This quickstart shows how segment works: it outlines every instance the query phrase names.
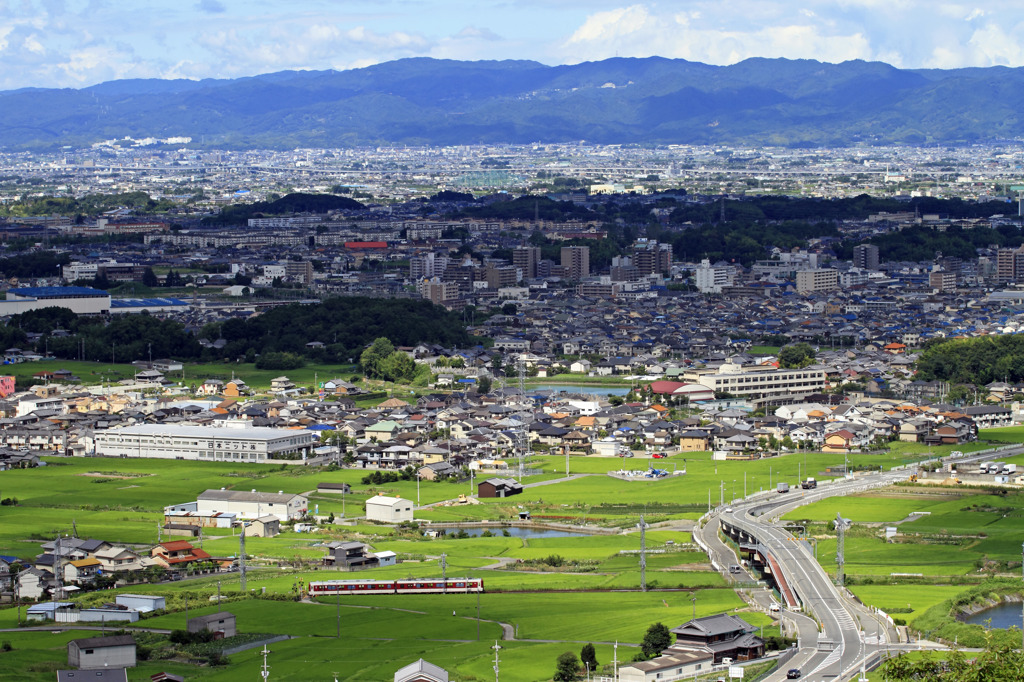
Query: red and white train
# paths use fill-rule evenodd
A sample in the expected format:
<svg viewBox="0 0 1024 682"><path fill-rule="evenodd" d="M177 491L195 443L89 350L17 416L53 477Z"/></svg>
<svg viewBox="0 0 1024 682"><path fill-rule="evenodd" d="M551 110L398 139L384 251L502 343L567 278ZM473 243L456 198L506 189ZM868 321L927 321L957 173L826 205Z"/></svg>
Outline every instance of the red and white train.
<svg viewBox="0 0 1024 682"><path fill-rule="evenodd" d="M343 594L389 594L478 593L484 591L483 580L479 578L458 578L438 579L379 580L343 580L309 581L308 586L309 597Z"/></svg>

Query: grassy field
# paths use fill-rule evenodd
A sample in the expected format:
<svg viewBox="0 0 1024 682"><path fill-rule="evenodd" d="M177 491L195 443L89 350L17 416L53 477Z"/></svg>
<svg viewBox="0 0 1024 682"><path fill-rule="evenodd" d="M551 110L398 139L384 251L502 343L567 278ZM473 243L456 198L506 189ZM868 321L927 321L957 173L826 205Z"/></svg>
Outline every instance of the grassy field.
<svg viewBox="0 0 1024 682"><path fill-rule="evenodd" d="M42 541L76 527L78 535L143 546L156 542L163 506L193 500L203 490L220 488L309 494L321 482L350 483L351 495L310 494L310 507L322 515L334 514L340 521L310 535L287 531L272 539L248 538L247 549L256 563L275 567L250 574L249 594L292 595L308 580L351 576L311 569L324 554L323 542L355 539L398 554L404 563L374 571L373 578L441 576L440 555L445 554L448 576L483 576L488 590L480 599L482 619L513 624L520 639L561 640L557 643L516 641L502 645L504 680L549 680L558 654L589 641L637 643L650 623L661 620L672 628L690 617L696 600L697 616L742 608L742 601L690 546L690 533L671 529L674 521L697 518L711 505L809 476L827 480L826 469L843 464L842 455L798 452L767 460L715 462L708 453L685 453L662 459L572 458L569 473L584 475L564 482L565 457L537 455L530 466L543 472L523 483L555 482L528 488L515 498L417 510L417 518L435 521L496 521L516 518L526 508L535 519L622 528L626 533L525 539L505 536L428 539L408 531L340 518L362 516L364 500L379 492L417 500L415 480L372 486L361 483L365 472L292 466L168 461L49 458L46 467L0 474L0 496L18 498L18 505L0 507L0 553L34 558ZM342 640L336 640L337 603L309 604L266 599L233 601L223 606L237 614L242 632L280 632L297 638L274 646L271 663L275 679L388 679L397 668L422 656L453 671L453 681L490 678L494 639L501 636L496 622L482 622L477 642L476 597L463 595L342 599ZM902 527L932 535L964 533L984 527L986 535L963 545L922 544L908 562L906 545L888 545L861 528L848 539L847 572L881 576L899 570L936 575L969 574L978 556L1019 556L1019 516L1001 509L1024 501L982 496L964 498L932 494L913 497L848 498L811 506L795 516L825 522L839 511L859 522L896 523L915 510L932 514ZM237 576L229 574L167 584L131 586L127 591L165 594L172 612L143 622L152 627L182 627L186 594L192 616L218 608L209 601L219 587L226 598L239 598ZM67 639L44 633L16 632L0 667L0 679L52 679L53 661L62 659ZM170 662L146 662L134 672L146 676L164 669L198 680L249 679L261 661L253 650L233 656L230 667L209 669ZM671 522L646 532L647 547L667 552L648 556L647 586L684 591L641 593L636 526L642 513L650 523ZM850 464L889 467L929 456L927 448L901 444L886 455L851 455ZM436 503L472 491L469 483L423 483L418 487L421 504ZM657 481L622 481L606 475L619 468L646 469L649 465L680 473ZM238 537L230 534L204 537L203 548L215 556L233 556L238 550ZM819 555L826 568L834 566L834 543L821 525ZM892 607L898 593L879 590L864 597ZM58 363L76 372L102 372L102 365ZM743 613L752 624L769 628L772 621L760 613ZM0 609L0 627L16 625L12 609ZM907 597L916 610L927 608L928 593ZM205 369L218 373L252 369L219 364ZM83 596L85 604L111 599L110 592ZM349 375L348 368L317 375L318 380ZM611 661L611 645L599 644L599 660ZM281 372L263 378L237 373L253 386ZM314 376L288 373L294 382L312 382ZM523 571L488 568L508 561ZM5 676L4 669L28 671L24 677ZM304 562L300 572L276 566ZM630 648L619 648L620 658L632 658Z"/></svg>
<svg viewBox="0 0 1024 682"><path fill-rule="evenodd" d="M895 489L822 501L801 508L785 517L792 521L808 521L819 525L832 520L839 514L853 521L854 527L846 539L846 574L853 576L881 576L893 573L920 573L926 576L976 576L979 580L989 573L1020 570L1020 538L1024 533L1024 492L991 494L983 490L958 488L932 488L925 486L902 486ZM819 562L829 571L834 571L835 545L833 533L826 531L822 525L811 526L810 532L819 536L818 551ZM897 524L900 531L896 543L885 543L881 524ZM923 513L911 517L912 512Z"/></svg>

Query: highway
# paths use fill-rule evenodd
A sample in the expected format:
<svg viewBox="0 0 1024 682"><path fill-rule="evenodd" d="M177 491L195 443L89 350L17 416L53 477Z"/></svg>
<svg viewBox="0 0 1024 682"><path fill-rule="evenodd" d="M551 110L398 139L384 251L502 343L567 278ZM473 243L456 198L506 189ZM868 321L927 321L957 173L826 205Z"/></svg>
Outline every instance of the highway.
<svg viewBox="0 0 1024 682"><path fill-rule="evenodd" d="M786 679L787 669L801 669L801 679L813 682L856 679L863 665L869 668L889 650L901 648L896 642L896 631L889 622L868 608L850 599L847 593L836 586L815 559L810 546L777 524L780 517L800 506L831 497L849 495L906 480L915 468L859 474L823 483L813 490L794 489L786 493L771 491L756 494L730 505L723 505L706 515L694 533L695 539L708 553L715 569L751 585L757 579L744 570L737 574L728 573L728 567L738 563L735 553L720 537L719 530L726 527L743 538L745 544L758 545L761 552L771 556L770 563L789 588L782 591L782 618L798 636L797 653L767 679L771 682ZM960 463L1008 456L1022 450L1017 448L949 460ZM767 589L756 588L749 591L752 600L766 610L774 599Z"/></svg>

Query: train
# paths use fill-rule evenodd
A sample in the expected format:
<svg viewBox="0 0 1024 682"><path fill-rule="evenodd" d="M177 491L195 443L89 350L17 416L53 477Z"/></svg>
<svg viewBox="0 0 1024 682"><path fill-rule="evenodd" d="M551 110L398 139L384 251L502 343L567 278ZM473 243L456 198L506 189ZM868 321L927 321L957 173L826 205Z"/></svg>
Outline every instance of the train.
<svg viewBox="0 0 1024 682"><path fill-rule="evenodd" d="M443 594L483 593L484 589L483 579L479 578L457 578L437 579L380 580L342 580L310 581L308 585L308 593L310 597L344 594Z"/></svg>

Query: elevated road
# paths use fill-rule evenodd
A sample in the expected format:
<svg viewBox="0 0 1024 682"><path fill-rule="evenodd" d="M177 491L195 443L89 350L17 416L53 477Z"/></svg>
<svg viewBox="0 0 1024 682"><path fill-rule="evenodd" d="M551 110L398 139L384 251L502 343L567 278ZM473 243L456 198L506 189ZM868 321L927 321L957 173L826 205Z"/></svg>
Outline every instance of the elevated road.
<svg viewBox="0 0 1024 682"><path fill-rule="evenodd" d="M743 549L759 556L778 586L784 602L781 616L798 635L798 652L784 667L801 669L804 681L847 680L856 677L862 666L870 668L881 660L881 656L896 639L895 630L886 619L850 598L846 592L835 585L815 559L810 546L777 524L779 517L800 506L831 497L848 495L906 480L913 470L905 470L857 475L822 484L818 489L760 493L730 506L722 506L707 515L694 534L697 541L708 553L715 568L751 585L757 579L745 568L735 569L738 561L732 548L721 539L719 531L724 531L736 540ZM772 598L765 590L754 590L751 597L763 607L768 607ZM767 679L773 682L786 679L786 670L779 670Z"/></svg>

